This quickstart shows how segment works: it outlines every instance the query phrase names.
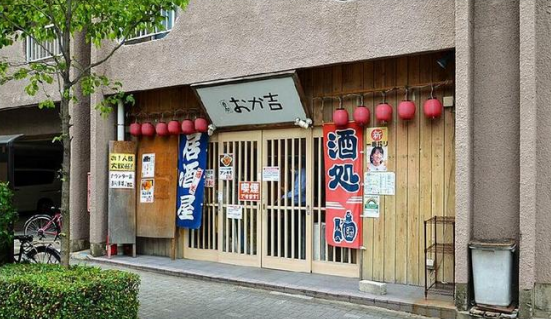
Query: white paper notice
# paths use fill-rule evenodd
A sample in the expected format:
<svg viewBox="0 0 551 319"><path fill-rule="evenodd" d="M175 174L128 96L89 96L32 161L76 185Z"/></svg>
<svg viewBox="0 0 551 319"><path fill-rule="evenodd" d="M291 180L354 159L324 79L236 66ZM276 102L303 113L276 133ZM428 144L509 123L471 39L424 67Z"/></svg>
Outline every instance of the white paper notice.
<svg viewBox="0 0 551 319"><path fill-rule="evenodd" d="M262 178L263 181L274 181L279 182L280 178L280 171L279 167L263 167Z"/></svg>
<svg viewBox="0 0 551 319"><path fill-rule="evenodd" d="M206 169L205 172L205 187L207 187L211 188L215 186L214 170L212 169Z"/></svg>
<svg viewBox="0 0 551 319"><path fill-rule="evenodd" d="M378 176L382 173L372 173L366 172L364 175L364 194L379 194L380 192L381 185L380 184L380 176Z"/></svg>
<svg viewBox="0 0 551 319"><path fill-rule="evenodd" d="M395 173L393 172L387 172L385 173L380 173L381 177L381 189L380 194L383 195L395 195Z"/></svg>
<svg viewBox="0 0 551 319"><path fill-rule="evenodd" d="M153 178L155 174L155 154L143 154L142 159L142 173L141 177L144 178Z"/></svg>
<svg viewBox="0 0 551 319"><path fill-rule="evenodd" d="M229 205L228 204L226 214L227 212L227 218L236 219L242 219L242 206L240 205Z"/></svg>
<svg viewBox="0 0 551 319"><path fill-rule="evenodd" d="M364 194L379 195L395 195L395 172L377 172L373 173L364 173Z"/></svg>
<svg viewBox="0 0 551 319"><path fill-rule="evenodd" d="M364 195L364 213L363 217L374 218L379 218L380 215L379 210L380 197L377 195Z"/></svg>
<svg viewBox="0 0 551 319"><path fill-rule="evenodd" d="M109 187L112 188L133 189L134 187L134 178L135 176L134 172L116 171L110 171L109 174Z"/></svg>

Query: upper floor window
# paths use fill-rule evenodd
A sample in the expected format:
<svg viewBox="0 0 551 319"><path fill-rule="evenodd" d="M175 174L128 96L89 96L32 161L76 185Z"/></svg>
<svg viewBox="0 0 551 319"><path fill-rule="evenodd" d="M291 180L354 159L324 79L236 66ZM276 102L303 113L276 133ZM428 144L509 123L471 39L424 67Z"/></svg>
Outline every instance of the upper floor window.
<svg viewBox="0 0 551 319"><path fill-rule="evenodd" d="M26 62L35 62L43 60L50 58L54 55L56 56L61 55L61 51L57 39L47 40L39 42L32 38L27 35L26 42ZM46 28L52 28L51 27Z"/></svg>
<svg viewBox="0 0 551 319"><path fill-rule="evenodd" d="M160 13L164 16L164 20L162 22L162 26L158 28L157 27L152 30L143 30L137 31L135 35L132 36L127 39L126 43L129 44L137 43L151 40L160 39L166 36L174 26L177 14L177 10L169 10L171 11L163 10Z"/></svg>

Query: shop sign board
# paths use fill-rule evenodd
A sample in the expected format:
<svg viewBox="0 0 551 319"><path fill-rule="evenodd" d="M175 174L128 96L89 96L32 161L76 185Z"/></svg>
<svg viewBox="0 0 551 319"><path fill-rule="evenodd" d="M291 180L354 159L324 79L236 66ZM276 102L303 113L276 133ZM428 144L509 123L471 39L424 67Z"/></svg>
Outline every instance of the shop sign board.
<svg viewBox="0 0 551 319"><path fill-rule="evenodd" d="M354 248L360 248L362 244L362 224L361 220L363 197L361 180L363 161L362 153L363 143L363 131L361 127L352 121L346 128L339 129L333 124L327 124L323 125L324 145L324 159L326 170L325 174L326 186L326 240L331 246Z"/></svg>
<svg viewBox="0 0 551 319"><path fill-rule="evenodd" d="M227 218L232 219L242 219L242 212L243 206L241 205L228 205L226 210L226 214Z"/></svg>
<svg viewBox="0 0 551 319"><path fill-rule="evenodd" d="M134 171L135 160L135 156L134 154L112 153L111 153L109 157L109 170L112 171Z"/></svg>
<svg viewBox="0 0 551 319"><path fill-rule="evenodd" d="M239 190L238 195L239 201L259 201L261 196L260 191L260 182L250 182L247 181L243 182L239 182Z"/></svg>
<svg viewBox="0 0 551 319"><path fill-rule="evenodd" d="M225 153L220 155L219 168L219 179L222 180L233 180L233 154L231 153Z"/></svg>
<svg viewBox="0 0 551 319"><path fill-rule="evenodd" d="M153 203L154 201L154 179L143 179L141 180L140 193L140 203Z"/></svg>
<svg viewBox="0 0 551 319"><path fill-rule="evenodd" d="M218 127L225 127L247 125L256 125L294 122L297 118L305 119L306 115L295 80L294 73L288 73L275 77L237 80L204 84L193 86L213 123Z"/></svg>
<svg viewBox="0 0 551 319"><path fill-rule="evenodd" d="M177 206L177 226L182 228L197 229L201 226L201 221L205 180L204 176L204 172L206 168L207 160L208 134L204 133L197 133L188 135L180 135L178 169Z"/></svg>
<svg viewBox="0 0 551 319"><path fill-rule="evenodd" d="M367 170L370 172L383 172L387 171L386 165L389 154L388 153L388 127L375 127L373 128L367 128L367 150L366 154L367 164Z"/></svg>
<svg viewBox="0 0 551 319"><path fill-rule="evenodd" d="M154 152L149 154L143 154L142 157L142 173L141 177L144 178L153 178L155 174L155 156Z"/></svg>
<svg viewBox="0 0 551 319"><path fill-rule="evenodd" d="M263 167L262 180L265 181L272 181L279 182L280 178L280 171L279 167Z"/></svg>
<svg viewBox="0 0 551 319"><path fill-rule="evenodd" d="M135 173L133 172L119 171L110 171L109 174L109 187L111 188L128 189L133 189L134 187Z"/></svg>

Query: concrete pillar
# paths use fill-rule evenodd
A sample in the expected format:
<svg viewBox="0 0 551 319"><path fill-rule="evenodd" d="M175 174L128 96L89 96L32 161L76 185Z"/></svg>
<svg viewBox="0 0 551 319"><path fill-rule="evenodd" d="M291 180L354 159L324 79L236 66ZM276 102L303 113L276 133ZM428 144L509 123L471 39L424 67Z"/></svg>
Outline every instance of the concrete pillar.
<svg viewBox="0 0 551 319"><path fill-rule="evenodd" d="M551 215L548 211L551 207L551 167L548 162L551 155L551 113L549 107L551 99L551 40L549 36L551 29L551 0L527 0L520 3L520 78L521 82L520 117L520 193L520 279L519 290L520 314L521 318L540 317L550 317L551 311L551 244Z"/></svg>
<svg viewBox="0 0 551 319"><path fill-rule="evenodd" d="M71 122L73 125L70 129L72 139L71 144L70 197L71 225L70 224L71 240L71 251L78 251L88 248L89 244L89 215L87 207L87 174L90 169L90 97L82 95L78 86L75 91L75 95L78 101L73 103L70 108ZM80 63L87 64L90 60L90 45L85 42L85 34L81 32L74 35L73 42L73 55ZM80 73L76 70L75 74Z"/></svg>
<svg viewBox="0 0 551 319"><path fill-rule="evenodd" d="M468 246L471 235L471 226L473 202L473 160L473 128L472 109L474 92L473 87L473 0L457 0L455 4L456 52L456 160L456 237L455 249L456 267L455 271L456 291L456 307L460 310L465 310L468 304L469 261Z"/></svg>
<svg viewBox="0 0 551 319"><path fill-rule="evenodd" d="M106 118L101 116L100 112L93 109L90 116L91 120L91 189L92 191L90 221L90 242L91 253L95 256L104 255L107 234L108 192L108 149L109 141L115 139L116 114L112 113ZM92 97L92 105L97 105L103 98L100 92Z"/></svg>

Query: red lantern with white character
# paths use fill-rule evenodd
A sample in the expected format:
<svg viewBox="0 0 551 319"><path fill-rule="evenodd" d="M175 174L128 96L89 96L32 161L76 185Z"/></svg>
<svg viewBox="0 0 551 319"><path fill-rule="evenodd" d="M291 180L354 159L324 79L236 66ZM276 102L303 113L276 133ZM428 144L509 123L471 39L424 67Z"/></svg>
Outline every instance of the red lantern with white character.
<svg viewBox="0 0 551 319"><path fill-rule="evenodd" d="M375 112L375 116L378 122L381 123L387 123L392 121L392 112L393 112L392 108L388 103L384 102L376 106Z"/></svg>
<svg viewBox="0 0 551 319"><path fill-rule="evenodd" d="M141 125L141 131L142 135L147 137L151 137L155 135L155 127L149 122L147 122Z"/></svg>
<svg viewBox="0 0 551 319"><path fill-rule="evenodd" d="M411 120L414 118L416 110L416 106L415 106L414 102L413 102L409 100L404 100L399 103L398 108L398 115L401 119L406 121Z"/></svg>
<svg viewBox="0 0 551 319"><path fill-rule="evenodd" d="M189 119L186 119L182 121L181 126L181 133L187 135L195 133L195 129L194 122Z"/></svg>
<svg viewBox="0 0 551 319"><path fill-rule="evenodd" d="M181 128L180 129L180 124L178 121L174 120L173 120L168 123L168 131L170 135L176 135L180 134Z"/></svg>
<svg viewBox="0 0 551 319"><path fill-rule="evenodd" d="M348 112L344 109L342 108L338 108L340 109L335 110L333 114L333 120L334 124L338 127L345 127L348 123L349 119Z"/></svg>
<svg viewBox="0 0 551 319"><path fill-rule="evenodd" d="M194 127L197 132L204 133L208 131L208 123L206 119L199 117L195 119L194 123Z"/></svg>
<svg viewBox="0 0 551 319"><path fill-rule="evenodd" d="M361 126L367 125L369 123L370 117L370 110L366 107L362 105L357 107L354 111L353 115L354 121L360 125Z"/></svg>

